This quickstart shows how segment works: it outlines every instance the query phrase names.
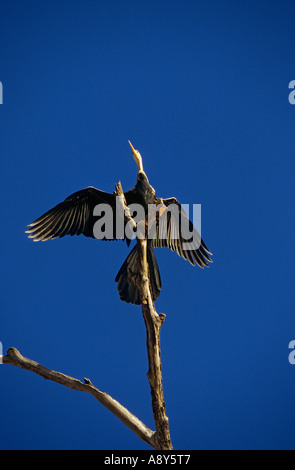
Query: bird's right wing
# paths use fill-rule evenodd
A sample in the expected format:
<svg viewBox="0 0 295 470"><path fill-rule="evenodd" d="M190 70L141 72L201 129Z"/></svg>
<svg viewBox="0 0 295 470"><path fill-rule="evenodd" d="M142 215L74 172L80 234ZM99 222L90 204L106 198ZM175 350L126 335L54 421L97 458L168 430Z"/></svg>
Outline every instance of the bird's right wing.
<svg viewBox="0 0 295 470"><path fill-rule="evenodd" d="M93 228L94 224L97 219L93 214L93 210L97 204L106 204L110 205L115 215L116 197L114 194L103 192L93 187L89 187L76 192L65 199L65 200L48 211L43 215L27 226L30 228L25 232L30 234L29 237L34 239L34 241L44 241L67 235L78 235L82 234L88 237L94 238ZM115 239L115 225L113 225L113 238L101 238L104 239Z"/></svg>
<svg viewBox="0 0 295 470"><path fill-rule="evenodd" d="M212 255L198 232L191 221L187 217L181 205L177 199L173 197L172 198L164 199L157 219L154 225L154 235L151 244L154 247L167 247L174 251L184 259L189 261L192 265L196 264L202 268L205 267L209 267L208 262L212 262L210 255Z"/></svg>

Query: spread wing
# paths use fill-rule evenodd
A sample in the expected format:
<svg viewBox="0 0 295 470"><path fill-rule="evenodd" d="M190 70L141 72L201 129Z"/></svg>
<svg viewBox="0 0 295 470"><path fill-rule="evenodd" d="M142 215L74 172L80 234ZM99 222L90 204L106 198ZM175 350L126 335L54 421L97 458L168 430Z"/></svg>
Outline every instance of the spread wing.
<svg viewBox="0 0 295 470"><path fill-rule="evenodd" d="M208 262L212 262L210 257L211 253L202 239L200 235L186 215L180 204L175 197L162 200L163 203L159 211L159 215L156 220L153 230L154 230L153 238L151 241L152 247L167 247L174 251L184 259L189 261L193 265L198 264L201 268L209 266Z"/></svg>
<svg viewBox="0 0 295 470"><path fill-rule="evenodd" d="M28 225L29 229L25 232L30 234L29 237L34 239L34 241L44 241L67 235L78 235L82 234L88 237L95 238L93 232L94 223L98 218L93 215L93 210L97 204L106 204L110 205L113 211L113 224L112 237L107 236L101 239L115 239L115 218L116 196L113 194L104 192L92 187L88 187L72 194L59 204L54 207L30 224Z"/></svg>

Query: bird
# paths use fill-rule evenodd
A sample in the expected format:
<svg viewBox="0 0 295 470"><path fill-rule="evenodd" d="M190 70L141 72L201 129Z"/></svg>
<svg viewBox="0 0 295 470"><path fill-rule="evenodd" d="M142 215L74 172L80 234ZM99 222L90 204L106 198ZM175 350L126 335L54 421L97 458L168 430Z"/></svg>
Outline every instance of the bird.
<svg viewBox="0 0 295 470"><path fill-rule="evenodd" d="M193 266L197 265L202 268L210 266L212 254L191 222L186 215L179 201L174 197L164 199L156 196L156 192L149 182L148 178L143 169L143 163L141 155L128 140L133 156L138 168L136 185L124 194L128 207L136 204L143 208L144 226L147 226L149 207L160 209L156 214L151 225L152 236L147 239L147 259L149 271L151 295L154 302L159 297L162 285L158 264L153 249L159 247L167 247L189 262ZM33 241L46 241L50 239L61 238L67 235L83 235L87 237L96 238L103 240L111 240L118 239L117 227L119 218L117 217L118 207L116 203L117 192L110 193L102 191L92 186L89 186L72 194L28 225L26 232ZM140 273L141 267L136 243L122 265L115 279L121 300L139 306L142 302L141 295L134 280ZM111 232L103 231L98 238L94 230L96 222L100 220L94 208L102 204L106 205L112 209ZM126 236L125 232L118 237L126 241L129 247L132 236ZM180 229L180 220L186 228L186 232ZM189 238L193 241L187 247L185 244ZM126 218L123 223L126 225Z"/></svg>

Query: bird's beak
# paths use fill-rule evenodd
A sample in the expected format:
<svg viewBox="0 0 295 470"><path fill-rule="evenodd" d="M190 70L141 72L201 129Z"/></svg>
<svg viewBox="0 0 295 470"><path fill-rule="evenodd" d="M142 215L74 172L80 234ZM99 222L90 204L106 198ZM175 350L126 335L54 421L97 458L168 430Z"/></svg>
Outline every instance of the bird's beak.
<svg viewBox="0 0 295 470"><path fill-rule="evenodd" d="M129 144L131 147L133 154L134 159L138 167L139 172L143 172L142 158L141 157L140 153L136 150L134 148L129 140L128 139Z"/></svg>
<svg viewBox="0 0 295 470"><path fill-rule="evenodd" d="M136 151L129 140L128 139L129 145L130 145L134 156L137 156Z"/></svg>

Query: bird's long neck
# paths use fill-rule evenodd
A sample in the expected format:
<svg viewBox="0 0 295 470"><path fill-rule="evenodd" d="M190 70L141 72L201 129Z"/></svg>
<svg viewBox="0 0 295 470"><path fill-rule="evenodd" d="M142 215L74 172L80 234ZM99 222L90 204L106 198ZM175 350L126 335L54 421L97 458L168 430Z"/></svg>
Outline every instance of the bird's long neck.
<svg viewBox="0 0 295 470"><path fill-rule="evenodd" d="M138 168L138 172L144 172L143 167L142 159L141 156L137 156L137 160L136 161Z"/></svg>

